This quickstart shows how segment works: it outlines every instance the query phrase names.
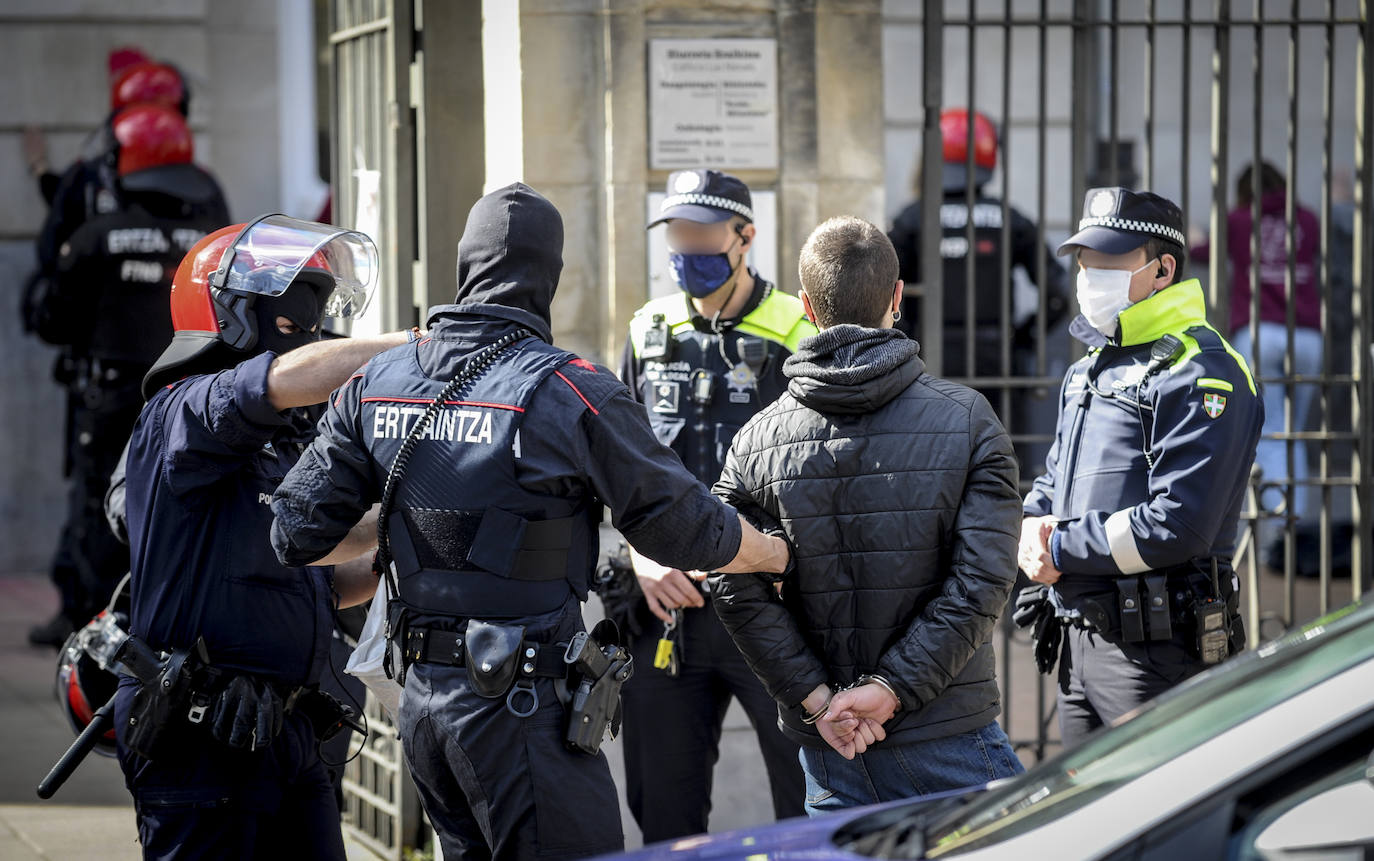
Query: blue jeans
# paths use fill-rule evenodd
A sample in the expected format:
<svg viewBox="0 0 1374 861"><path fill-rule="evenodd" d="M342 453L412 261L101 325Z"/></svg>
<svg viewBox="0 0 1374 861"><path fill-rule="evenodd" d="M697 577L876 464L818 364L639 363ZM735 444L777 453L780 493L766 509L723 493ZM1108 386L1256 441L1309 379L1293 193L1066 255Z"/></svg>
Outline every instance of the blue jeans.
<svg viewBox="0 0 1374 861"><path fill-rule="evenodd" d="M981 785L994 780L1014 776L1025 771L1000 725L994 720L981 728L953 736L893 746L881 743L847 761L831 748L802 748L800 756L806 780L806 810L811 817L847 808L909 798Z"/></svg>
<svg viewBox="0 0 1374 861"><path fill-rule="evenodd" d="M1319 387L1315 384L1288 384L1274 382L1263 386L1261 392L1265 410L1263 436L1257 447L1256 463L1263 469L1263 482L1302 482L1308 478L1307 445L1303 441L1293 442L1294 468L1292 476L1288 473L1287 442L1268 438L1274 433L1305 430L1309 411ZM1256 365L1248 327L1237 331L1231 341L1234 348L1246 358L1256 379L1285 377L1285 362L1288 357L1288 339L1286 326L1276 323L1261 321L1259 327L1260 357ZM1298 328L1294 332L1291 373L1301 376L1314 376L1322 372L1323 338L1319 330ZM1294 489L1295 515L1303 517L1316 509L1320 491L1300 485ZM1265 509L1275 511L1281 508L1284 494L1277 488L1267 488L1260 501ZM1285 428L1285 397L1292 397L1294 426Z"/></svg>

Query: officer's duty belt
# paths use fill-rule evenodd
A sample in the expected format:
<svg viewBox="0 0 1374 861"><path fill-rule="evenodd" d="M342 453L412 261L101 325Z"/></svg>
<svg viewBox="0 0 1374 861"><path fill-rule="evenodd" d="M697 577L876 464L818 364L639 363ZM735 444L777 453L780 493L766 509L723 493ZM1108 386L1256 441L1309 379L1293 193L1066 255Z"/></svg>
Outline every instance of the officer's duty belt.
<svg viewBox="0 0 1374 861"><path fill-rule="evenodd" d="M405 639L403 654L405 664L426 663L457 667L466 667L466 652L463 641L465 632L411 626ZM536 643L527 641L522 644L522 651L517 669L517 678L565 678L569 669L564 659L567 645Z"/></svg>

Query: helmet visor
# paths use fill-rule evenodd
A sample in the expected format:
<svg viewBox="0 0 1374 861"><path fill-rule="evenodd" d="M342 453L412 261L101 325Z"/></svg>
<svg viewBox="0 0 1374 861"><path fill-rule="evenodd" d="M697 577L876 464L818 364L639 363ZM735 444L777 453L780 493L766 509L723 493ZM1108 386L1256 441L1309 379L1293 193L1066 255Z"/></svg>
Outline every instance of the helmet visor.
<svg viewBox="0 0 1374 861"><path fill-rule="evenodd" d="M281 296L304 270L323 271L333 280L333 288L324 303L325 316L346 319L359 316L367 307L377 280L378 252L372 239L357 231L276 214L263 217L247 225L224 256L210 282L221 289L267 296Z"/></svg>

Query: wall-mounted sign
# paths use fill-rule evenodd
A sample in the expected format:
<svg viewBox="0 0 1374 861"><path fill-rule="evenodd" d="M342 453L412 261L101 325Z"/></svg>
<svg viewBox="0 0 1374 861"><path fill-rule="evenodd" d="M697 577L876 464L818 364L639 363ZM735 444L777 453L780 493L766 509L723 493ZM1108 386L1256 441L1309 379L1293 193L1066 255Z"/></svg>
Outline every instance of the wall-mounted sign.
<svg viewBox="0 0 1374 861"><path fill-rule="evenodd" d="M776 169L778 165L778 115L777 48L775 39L724 38L720 39L654 39L649 42L649 80L650 168L669 170L688 168L751 169Z"/></svg>

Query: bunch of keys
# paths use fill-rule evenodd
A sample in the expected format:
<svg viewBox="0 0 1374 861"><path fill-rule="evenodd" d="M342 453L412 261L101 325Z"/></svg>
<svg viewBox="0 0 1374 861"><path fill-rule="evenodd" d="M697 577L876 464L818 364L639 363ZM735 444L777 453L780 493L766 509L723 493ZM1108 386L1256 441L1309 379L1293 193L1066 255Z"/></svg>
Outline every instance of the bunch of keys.
<svg viewBox="0 0 1374 861"><path fill-rule="evenodd" d="M665 623L663 633L658 642L654 662L654 668L663 670L671 677L677 677L679 673L679 650L678 639L680 635L680 627L681 613L680 609L674 608L669 611L671 615L670 621Z"/></svg>

